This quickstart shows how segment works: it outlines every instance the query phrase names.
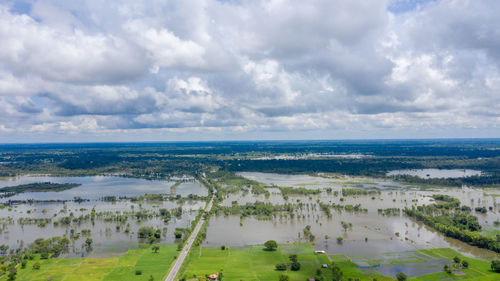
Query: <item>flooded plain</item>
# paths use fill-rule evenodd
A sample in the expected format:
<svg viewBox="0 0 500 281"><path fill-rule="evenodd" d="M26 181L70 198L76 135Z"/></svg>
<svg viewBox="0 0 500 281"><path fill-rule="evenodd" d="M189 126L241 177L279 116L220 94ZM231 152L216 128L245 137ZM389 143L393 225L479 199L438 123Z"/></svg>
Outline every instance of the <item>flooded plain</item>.
<svg viewBox="0 0 500 281"><path fill-rule="evenodd" d="M314 236L315 249L324 250L332 254L372 254L441 247L449 247L457 250L465 255L489 259L500 256L490 251L471 246L458 240L446 237L423 224L406 217L400 211L393 215L383 215L378 209L409 207L433 203L432 194L445 194L459 198L463 204L472 207L485 207L490 210L485 214L474 213L478 218L480 224L489 229L500 229L492 223L499 219L500 202L497 202L500 194L499 190L488 190L469 188L451 188L431 190L421 190L416 186L406 186L387 179L361 178L332 176L286 175L263 173L240 173L239 175L274 187L268 188L270 195L255 195L248 191L228 195L220 205L229 206L234 204L241 205L258 201L276 204L293 203L302 203L301 209L295 211L293 219L288 215L276 214L271 220L258 220L254 217L226 216L212 216L209 222L205 246L259 244L274 238L279 243L303 242L308 240L304 238L303 230L307 225ZM332 209L330 218L319 207L318 202L343 205L354 205L361 204L361 208L366 210L358 212ZM289 195L286 200L278 187L283 186L311 189L320 189L322 193L315 195ZM350 188L377 191L368 195L342 196L342 188ZM341 228L341 220L353 225L347 229ZM337 237L342 237L342 242L337 241Z"/></svg>
<svg viewBox="0 0 500 281"><path fill-rule="evenodd" d="M148 180L110 176L78 177L62 177L23 176L0 181L0 187L11 186L36 182L71 183L77 183L82 185L74 188L58 192L26 192L2 199L3 203L9 200L36 200L31 203L14 204L0 209L0 244L6 244L12 249L27 245L38 238L47 238L64 235L72 237L70 256L87 255L81 247L87 237L93 239L93 252L123 252L143 241L139 240L137 236L138 229L143 226L152 226L162 230L161 242L175 242L174 232L176 228L184 228L190 225L197 215L199 210L205 206L206 202L201 200L145 201L134 201L127 199L117 199L121 197L133 197L149 194L166 194L186 196L190 194L202 196L207 196L209 191L198 182L193 180L180 182ZM180 207L183 210L166 222L159 215L159 209L166 209L171 211ZM106 201L101 199L106 196L115 196L117 201ZM90 216L91 211L96 215L93 221ZM70 217L70 223L64 223L64 219ZM83 201L74 201L74 197L79 197ZM55 202L49 200L66 200L61 202Z"/></svg>

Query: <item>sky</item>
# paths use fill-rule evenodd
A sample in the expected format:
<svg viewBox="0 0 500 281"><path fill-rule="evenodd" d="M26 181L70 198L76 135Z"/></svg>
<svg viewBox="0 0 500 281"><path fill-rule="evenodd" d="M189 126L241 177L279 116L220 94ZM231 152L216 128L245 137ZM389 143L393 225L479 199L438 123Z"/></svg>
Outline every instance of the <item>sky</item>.
<svg viewBox="0 0 500 281"><path fill-rule="evenodd" d="M500 134L500 1L494 0L287 0L147 0L16 1L0 0L0 143L25 142L174 141L233 140L436 138L498 138Z"/></svg>

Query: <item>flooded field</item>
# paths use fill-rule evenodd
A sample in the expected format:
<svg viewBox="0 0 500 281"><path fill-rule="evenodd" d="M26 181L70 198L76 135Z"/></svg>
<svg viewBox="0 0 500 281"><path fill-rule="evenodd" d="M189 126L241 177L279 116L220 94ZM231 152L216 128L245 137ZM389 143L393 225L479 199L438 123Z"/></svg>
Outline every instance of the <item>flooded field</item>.
<svg viewBox="0 0 500 281"><path fill-rule="evenodd" d="M392 176L405 175L416 176L422 178L459 178L473 176L477 176L482 175L482 172L477 170L463 169L412 169L410 170L396 170L388 172L386 176Z"/></svg>
<svg viewBox="0 0 500 281"><path fill-rule="evenodd" d="M435 201L430 197L434 194L445 194L459 198L462 204L472 207L485 207L490 210L485 214L475 213L480 224L487 229L500 229L492 224L499 219L500 203L497 198L500 194L499 190L487 190L468 188L451 188L432 190L421 190L415 186L405 186L389 180L366 178L338 177L297 175L285 175L261 173L239 173L244 177L261 182L274 187L268 188L270 195L255 195L248 191L228 195L221 204L222 206L241 205L258 201L276 204L293 203L302 203L302 208L294 213L294 217L277 214L270 220L259 220L255 217L223 216L214 216L210 219L205 245L215 246L222 245L233 245L260 244L272 238L280 243L301 242L308 241L304 236L303 231L306 226L310 226L310 230L314 236L315 249L324 250L332 254L355 254L359 255L406 251L420 249L442 247L451 247L466 255L484 258L498 257L496 253L468 245L455 239L446 237L432 229L403 215L400 211L392 215L385 215L379 212L379 209L408 207L429 204ZM319 203L346 205L360 205L363 211L332 210L330 218L319 208ZM289 195L286 200L279 190L281 186L322 190L319 194L307 195ZM377 191L369 195L342 196L342 188L348 188ZM341 227L342 220L353 225L345 229ZM337 241L338 236L343 241Z"/></svg>
<svg viewBox="0 0 500 281"><path fill-rule="evenodd" d="M205 202L200 200L166 201L132 201L127 199L119 200L120 196L134 197L146 194L178 194L184 197L190 194L205 196L209 193L198 181L185 181L180 183L165 181L151 181L139 179L103 176L89 177L38 177L24 176L0 181L0 187L36 182L77 183L82 185L71 189L59 192L26 192L2 199L3 203L9 200L37 200L33 203L16 204L0 209L0 244L6 244L12 249L28 244L39 238L46 238L65 235L72 237L71 242L72 247L69 256L77 256L86 254L81 247L86 238L92 238L94 253L105 252L122 252L142 241L138 239L137 234L138 229L143 226L153 226L162 230L162 235L159 242L175 242L174 232L176 228L185 228L194 220L199 210L205 206ZM159 209L166 209L171 211L180 207L182 211L166 222L159 215ZM117 201L105 201L101 199L105 196L115 196ZM81 197L83 201L74 202L74 197ZM47 200L69 200L62 202L52 202ZM90 213L95 213L95 219L91 218Z"/></svg>
<svg viewBox="0 0 500 281"><path fill-rule="evenodd" d="M122 196L131 197L154 193L159 194L170 194L174 191L170 188L177 183L174 181L169 181L149 180L111 176L66 177L57 177L31 176L27 175L8 179L0 180L0 192L3 187L39 182L66 183L71 183L82 184L79 186L71 189L58 192L28 192L22 193L0 200L0 202L4 202L8 200L26 200L30 199L37 200L71 200L75 197L92 200L97 200L106 196ZM184 181L178 186L176 186L174 194L179 194L182 196L193 194L204 196L208 194L207 190L200 185L198 181Z"/></svg>

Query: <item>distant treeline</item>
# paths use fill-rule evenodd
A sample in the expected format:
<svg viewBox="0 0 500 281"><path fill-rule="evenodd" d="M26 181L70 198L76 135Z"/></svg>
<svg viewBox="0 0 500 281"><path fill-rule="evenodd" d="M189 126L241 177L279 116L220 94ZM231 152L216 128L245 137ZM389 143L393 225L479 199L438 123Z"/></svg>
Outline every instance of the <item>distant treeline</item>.
<svg viewBox="0 0 500 281"><path fill-rule="evenodd" d="M458 179L422 179L402 176L399 180L418 184L422 183L458 186L463 184L476 186L498 185L500 170L500 139L489 140L413 140L355 141L284 141L252 142L137 143L113 144L66 144L0 145L0 176L12 176L20 174L40 173L64 176L75 176L113 174L150 179L167 179L172 176L189 175L197 177L202 174L219 170L231 172L248 171L285 173L289 174L325 172L359 176L369 176L384 177L388 171L402 169L420 169L427 168L450 169L476 169L485 172L487 176L481 176ZM368 156L361 158L300 159L292 160L251 160L257 157L283 155L302 155L311 153L328 154L359 154ZM264 191L260 187L255 186L254 192Z"/></svg>
<svg viewBox="0 0 500 281"><path fill-rule="evenodd" d="M59 184L61 183L42 182L33 183L13 186L3 187L5 188L0 188L0 192L8 193L12 195L19 193L26 192L40 192L57 191L61 191L69 189L79 186L81 184L71 183L67 183Z"/></svg>
<svg viewBox="0 0 500 281"><path fill-rule="evenodd" d="M456 186L458 187L466 185L467 186L500 186L500 174L494 173L494 174L482 176L472 176L460 178L421 178L416 176L404 175L399 175L395 177L398 181L415 184L426 184L433 185L452 186Z"/></svg>

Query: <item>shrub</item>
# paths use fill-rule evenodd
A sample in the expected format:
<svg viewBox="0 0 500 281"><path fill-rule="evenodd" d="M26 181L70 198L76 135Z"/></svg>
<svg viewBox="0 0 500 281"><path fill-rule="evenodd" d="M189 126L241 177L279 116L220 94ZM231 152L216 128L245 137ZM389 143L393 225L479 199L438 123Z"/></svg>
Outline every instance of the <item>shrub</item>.
<svg viewBox="0 0 500 281"><path fill-rule="evenodd" d="M400 272L396 274L396 277L398 281L403 281L407 280L407 276L404 272Z"/></svg>
<svg viewBox="0 0 500 281"><path fill-rule="evenodd" d="M291 265L291 269L292 271L296 271L300 270L301 264L298 262L292 262Z"/></svg>
<svg viewBox="0 0 500 281"><path fill-rule="evenodd" d="M491 263L491 269L495 272L500 273L500 260L493 260Z"/></svg>
<svg viewBox="0 0 500 281"><path fill-rule="evenodd" d="M279 275L279 281L289 281L289 276L287 275Z"/></svg>

